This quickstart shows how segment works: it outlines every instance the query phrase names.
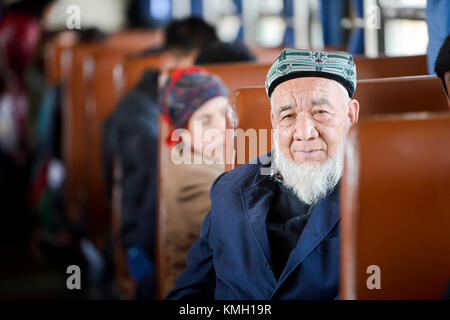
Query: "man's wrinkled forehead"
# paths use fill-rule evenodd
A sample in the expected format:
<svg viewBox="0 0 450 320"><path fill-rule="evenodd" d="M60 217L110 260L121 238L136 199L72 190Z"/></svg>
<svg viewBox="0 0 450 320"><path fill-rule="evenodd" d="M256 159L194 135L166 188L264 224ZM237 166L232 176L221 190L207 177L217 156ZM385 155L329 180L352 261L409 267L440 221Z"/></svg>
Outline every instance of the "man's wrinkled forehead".
<svg viewBox="0 0 450 320"><path fill-rule="evenodd" d="M349 99L347 90L339 83L333 80L321 78L297 78L285 82L276 87L273 92L271 99L272 103L280 100L291 99L295 97L308 98L334 98L333 100L342 98Z"/></svg>

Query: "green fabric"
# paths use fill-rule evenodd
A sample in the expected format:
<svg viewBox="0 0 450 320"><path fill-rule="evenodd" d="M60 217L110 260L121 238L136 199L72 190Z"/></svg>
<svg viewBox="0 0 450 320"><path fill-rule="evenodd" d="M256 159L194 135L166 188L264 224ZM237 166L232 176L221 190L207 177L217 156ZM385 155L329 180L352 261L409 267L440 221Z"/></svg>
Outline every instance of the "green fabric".
<svg viewBox="0 0 450 320"><path fill-rule="evenodd" d="M335 52L313 51L285 48L270 68L266 78L265 86L267 94L270 96L276 86L283 82L297 77L308 76L322 77L332 79L342 84L347 90L351 98L356 88L356 67L353 59L351 55L345 52Z"/></svg>

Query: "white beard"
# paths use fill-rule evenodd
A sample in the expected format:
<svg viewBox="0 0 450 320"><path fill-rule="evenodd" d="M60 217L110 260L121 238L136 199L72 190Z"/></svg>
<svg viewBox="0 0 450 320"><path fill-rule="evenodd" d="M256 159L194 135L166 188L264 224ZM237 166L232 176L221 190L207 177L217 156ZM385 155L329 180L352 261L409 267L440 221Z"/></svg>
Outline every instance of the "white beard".
<svg viewBox="0 0 450 320"><path fill-rule="evenodd" d="M342 143L335 156L329 159L324 164L298 164L286 157L280 149L277 138L275 135L274 147L275 147L272 163L272 175L279 174L283 177L283 182L289 189L293 191L299 199L309 205L313 205L330 192L338 183L342 175L344 162L343 153L343 149L344 143Z"/></svg>

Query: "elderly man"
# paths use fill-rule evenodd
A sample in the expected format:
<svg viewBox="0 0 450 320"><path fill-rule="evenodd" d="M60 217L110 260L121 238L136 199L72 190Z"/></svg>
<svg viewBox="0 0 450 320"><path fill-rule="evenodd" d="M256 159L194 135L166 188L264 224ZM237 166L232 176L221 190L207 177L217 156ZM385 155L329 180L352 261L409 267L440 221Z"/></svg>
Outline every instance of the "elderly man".
<svg viewBox="0 0 450 320"><path fill-rule="evenodd" d="M343 168L343 146L348 129L358 120L359 104L352 98L356 85L356 72L353 59L349 54L341 52L320 52L285 49L269 70L266 81L266 90L271 100L272 109L271 113L272 125L275 130L275 148L272 152L271 175L261 175L262 164L246 164L220 176L211 188L211 210L203 222L200 239L193 245L188 255L187 268L178 279L174 288L168 295L168 299L195 298L238 299L332 299L338 296L339 270L339 195L338 184Z"/></svg>

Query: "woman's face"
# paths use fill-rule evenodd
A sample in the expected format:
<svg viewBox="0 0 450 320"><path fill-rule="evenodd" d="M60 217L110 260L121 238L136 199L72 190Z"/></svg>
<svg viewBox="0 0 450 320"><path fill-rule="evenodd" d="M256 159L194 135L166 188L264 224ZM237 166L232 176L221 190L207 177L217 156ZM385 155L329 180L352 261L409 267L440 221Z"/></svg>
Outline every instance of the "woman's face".
<svg viewBox="0 0 450 320"><path fill-rule="evenodd" d="M228 104L228 97L220 96L209 100L193 113L188 121L187 128L191 134L192 140L192 146L195 151L200 153L206 157L212 158L216 161L223 161L224 157L224 143L226 124L226 112Z"/></svg>

